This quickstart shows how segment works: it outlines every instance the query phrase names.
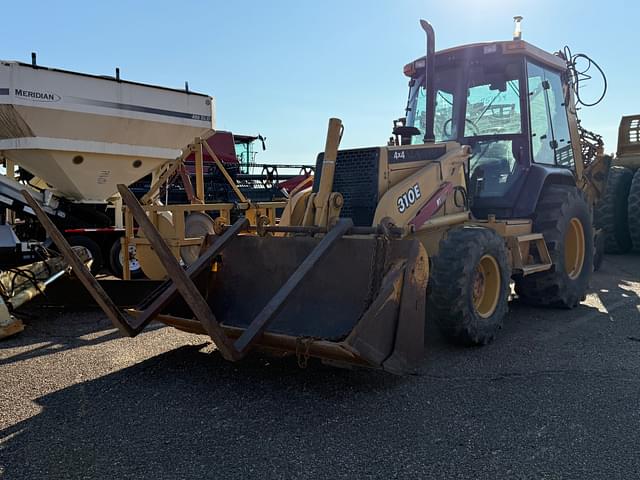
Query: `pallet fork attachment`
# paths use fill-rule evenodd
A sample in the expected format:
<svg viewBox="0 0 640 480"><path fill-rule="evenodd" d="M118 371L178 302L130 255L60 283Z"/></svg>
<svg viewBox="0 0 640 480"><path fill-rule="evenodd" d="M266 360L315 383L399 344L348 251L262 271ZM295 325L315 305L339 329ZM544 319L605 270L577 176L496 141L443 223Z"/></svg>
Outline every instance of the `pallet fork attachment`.
<svg viewBox="0 0 640 480"><path fill-rule="evenodd" d="M242 358L253 348L295 354L305 359L311 356L327 361L379 368L398 374L411 373L422 359L428 262L425 250L417 240L396 240L377 234L364 235L349 219L340 219L320 238L311 236L265 237L240 233L249 230L247 218L242 217L204 247L200 258L185 271L127 186L119 185L118 189L123 201L150 242L160 261L168 273L168 280L137 308L125 312L118 308L89 271L79 260L63 236L26 190L23 194L46 230L95 301L124 335L135 336L151 321L156 320L194 333L209 334L224 358L233 362Z"/></svg>

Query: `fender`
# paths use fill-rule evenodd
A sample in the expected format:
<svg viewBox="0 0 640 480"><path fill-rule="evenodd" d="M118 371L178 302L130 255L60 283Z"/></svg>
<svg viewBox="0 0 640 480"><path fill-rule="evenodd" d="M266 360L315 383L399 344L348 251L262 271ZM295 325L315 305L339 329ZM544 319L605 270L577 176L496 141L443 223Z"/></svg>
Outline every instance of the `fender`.
<svg viewBox="0 0 640 480"><path fill-rule="evenodd" d="M532 164L529 172L515 204L513 208L512 217L517 218L526 218L531 217L534 213L544 186L548 184L558 184L576 186L575 178L573 172L569 169L538 164Z"/></svg>

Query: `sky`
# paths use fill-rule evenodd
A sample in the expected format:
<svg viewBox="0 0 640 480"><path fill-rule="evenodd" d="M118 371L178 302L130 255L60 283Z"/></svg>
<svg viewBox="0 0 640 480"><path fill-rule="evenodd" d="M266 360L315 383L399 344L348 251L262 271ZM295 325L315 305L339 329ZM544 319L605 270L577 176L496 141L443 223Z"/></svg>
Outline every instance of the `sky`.
<svg viewBox="0 0 640 480"><path fill-rule="evenodd" d="M424 34L419 25L420 17L429 20L436 30L436 49L480 41L507 40L513 35L513 15L523 15L523 39L553 53L568 44L574 53L586 53L600 64L607 76L610 87L603 103L579 112L584 126L604 136L607 153L615 151L620 115L640 112L640 97L636 83L640 77L640 64L637 46L637 22L640 17L640 2L612 0L603 3L574 0L447 0L443 2L411 0L236 1L118 1L100 2L74 1L45 2L0 0L3 20L0 59L30 61L30 52L37 52L40 65L111 76L118 66L124 79L179 88L188 80L191 89L216 98L216 128L242 134L261 134L267 137L267 151L259 153L258 162L312 164L323 147L328 118L341 117L346 128L341 147L384 145L390 135L393 120L403 115L407 92L407 78L401 73L405 64L424 54ZM601 85L596 80L584 87L584 96L597 95Z"/></svg>

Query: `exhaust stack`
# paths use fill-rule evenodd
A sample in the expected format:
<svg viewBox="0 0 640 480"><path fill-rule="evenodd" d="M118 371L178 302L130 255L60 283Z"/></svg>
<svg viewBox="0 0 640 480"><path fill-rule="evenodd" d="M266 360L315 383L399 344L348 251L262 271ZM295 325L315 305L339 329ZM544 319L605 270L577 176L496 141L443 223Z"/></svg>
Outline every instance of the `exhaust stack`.
<svg viewBox="0 0 640 480"><path fill-rule="evenodd" d="M425 79L426 99L426 121L424 139L424 143L435 142L434 128L435 112L435 80L434 76L435 70L435 34L433 28L430 23L425 20L421 19L420 24L426 35Z"/></svg>

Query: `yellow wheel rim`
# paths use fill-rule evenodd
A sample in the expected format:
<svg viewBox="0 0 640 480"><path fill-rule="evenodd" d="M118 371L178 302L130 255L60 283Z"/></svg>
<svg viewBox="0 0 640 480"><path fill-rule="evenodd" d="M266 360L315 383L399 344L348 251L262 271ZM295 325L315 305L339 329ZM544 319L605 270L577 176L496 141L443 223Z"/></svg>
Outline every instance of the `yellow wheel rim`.
<svg viewBox="0 0 640 480"><path fill-rule="evenodd" d="M484 255L480 260L474 272L473 287L473 301L474 307L479 316L483 318L488 318L495 312L499 299L500 295L501 273L497 262L493 256L489 255Z"/></svg>
<svg viewBox="0 0 640 480"><path fill-rule="evenodd" d="M574 279L578 277L582 271L585 257L585 239L584 230L582 224L578 218L573 217L570 221L564 239L564 262L565 270L570 279Z"/></svg>

